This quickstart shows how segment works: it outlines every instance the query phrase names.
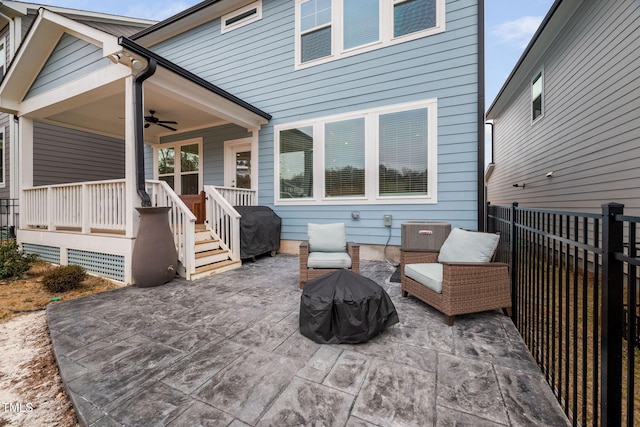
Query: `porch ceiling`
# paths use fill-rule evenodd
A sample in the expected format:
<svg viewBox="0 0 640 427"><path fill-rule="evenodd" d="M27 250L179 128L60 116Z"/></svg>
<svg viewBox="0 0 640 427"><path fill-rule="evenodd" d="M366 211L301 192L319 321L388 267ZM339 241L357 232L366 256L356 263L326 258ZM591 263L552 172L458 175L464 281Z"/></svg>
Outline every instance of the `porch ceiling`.
<svg viewBox="0 0 640 427"><path fill-rule="evenodd" d="M168 125L177 129L177 133L159 126L152 125L144 130L145 141L158 144L162 136L223 124L231 121L246 127L254 126L248 119L233 120L229 115L215 110L209 105L216 102L210 94L203 94L203 91L184 83L171 82L166 85L162 82L167 78L161 71L159 76L155 76L144 83L144 116L149 115L149 110L155 110L155 116L161 120L176 121L178 125ZM121 138L125 137L125 84L123 80L109 85L106 97L104 87L86 92L76 99L50 106L34 114L34 118L50 123L70 127ZM177 85L184 91L176 94Z"/></svg>

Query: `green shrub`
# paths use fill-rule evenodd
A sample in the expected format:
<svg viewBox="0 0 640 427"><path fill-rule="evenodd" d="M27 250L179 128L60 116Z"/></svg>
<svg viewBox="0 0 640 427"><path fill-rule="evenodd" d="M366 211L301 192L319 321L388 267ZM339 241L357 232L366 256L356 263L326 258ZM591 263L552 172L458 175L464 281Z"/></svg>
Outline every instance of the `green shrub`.
<svg viewBox="0 0 640 427"><path fill-rule="evenodd" d="M70 290L77 289L82 281L86 279L86 272L83 267L76 265L70 265L66 266L61 266L56 268L45 275L42 280L42 284L49 292L53 293L66 292Z"/></svg>
<svg viewBox="0 0 640 427"><path fill-rule="evenodd" d="M8 240L0 244L0 279L3 279L21 276L30 269L32 263L37 259L37 255L33 254L25 254L18 245L15 240Z"/></svg>

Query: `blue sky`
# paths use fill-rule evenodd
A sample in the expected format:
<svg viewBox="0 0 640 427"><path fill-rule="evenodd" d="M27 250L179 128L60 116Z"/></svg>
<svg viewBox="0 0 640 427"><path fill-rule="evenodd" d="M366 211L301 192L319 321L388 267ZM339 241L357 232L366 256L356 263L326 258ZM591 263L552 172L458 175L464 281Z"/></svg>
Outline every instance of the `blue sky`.
<svg viewBox="0 0 640 427"><path fill-rule="evenodd" d="M522 53L528 42L552 4L554 0L485 0L485 17L486 49L485 53L486 71L486 108L491 104ZM122 15L155 20L161 20L200 2L198 0L156 0L152 2L148 0L114 0L106 1L84 0L45 0L38 3L70 8Z"/></svg>

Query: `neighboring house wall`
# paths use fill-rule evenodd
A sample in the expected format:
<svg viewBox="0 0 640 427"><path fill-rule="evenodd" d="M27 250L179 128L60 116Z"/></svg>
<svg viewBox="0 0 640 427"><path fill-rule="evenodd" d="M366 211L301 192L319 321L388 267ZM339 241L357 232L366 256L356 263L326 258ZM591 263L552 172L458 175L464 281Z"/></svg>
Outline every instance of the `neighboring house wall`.
<svg viewBox="0 0 640 427"><path fill-rule="evenodd" d="M640 121L638 115L640 104L640 40L640 8L637 1L619 0L608 2L585 0L536 66L530 69L530 77L520 86L517 96L494 118L494 157L495 169L488 183L488 201L495 205L505 205L517 201L521 206L592 212L600 212L602 204L614 201L626 204L625 212L640 215ZM532 124L530 80L542 69L544 77L544 116ZM524 183L524 188L512 186ZM553 177L545 177L552 170Z"/></svg>
<svg viewBox="0 0 640 427"><path fill-rule="evenodd" d="M34 121L34 186L112 179L122 179L125 175L125 156L124 142L118 139L60 127Z"/></svg>
<svg viewBox="0 0 640 427"><path fill-rule="evenodd" d="M272 206L283 219L282 239L301 240L306 239L307 222L346 222L348 237L361 243L383 244L390 232L383 225L383 214L393 214L393 244L400 244L400 223L410 220L449 221L460 227L477 229L478 77L478 9L476 0L446 1L446 32L386 47L295 71L295 3L287 0L263 0L262 19L221 35L219 18L152 47L159 54L271 114L274 118L259 131L259 204ZM274 126L317 118L423 100L437 100L437 179L438 191L436 204L398 204L316 202L297 206L278 205L274 199L274 187L279 185L274 169L278 156L274 149ZM351 221L352 211L360 212L360 221Z"/></svg>

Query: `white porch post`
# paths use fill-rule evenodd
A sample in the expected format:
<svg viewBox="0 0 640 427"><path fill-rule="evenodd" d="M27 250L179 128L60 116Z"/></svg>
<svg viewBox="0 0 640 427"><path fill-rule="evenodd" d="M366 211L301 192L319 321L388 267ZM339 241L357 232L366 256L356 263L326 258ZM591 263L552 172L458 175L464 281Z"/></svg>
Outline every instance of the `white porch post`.
<svg viewBox="0 0 640 427"><path fill-rule="evenodd" d="M33 187L33 146L33 120L26 117L19 117L19 126L18 139L20 144L18 156L19 164L18 170L20 171L18 179L19 179L19 189L18 194L20 207L25 206L25 195L23 189ZM14 138L14 134L10 137Z"/></svg>
<svg viewBox="0 0 640 427"><path fill-rule="evenodd" d="M134 208L141 206L141 201L137 194L136 177L136 173L135 124L134 120L135 110L134 97L133 95L135 80L134 76L128 76L125 81L125 183L126 205L126 237L136 237L139 224L139 217Z"/></svg>

